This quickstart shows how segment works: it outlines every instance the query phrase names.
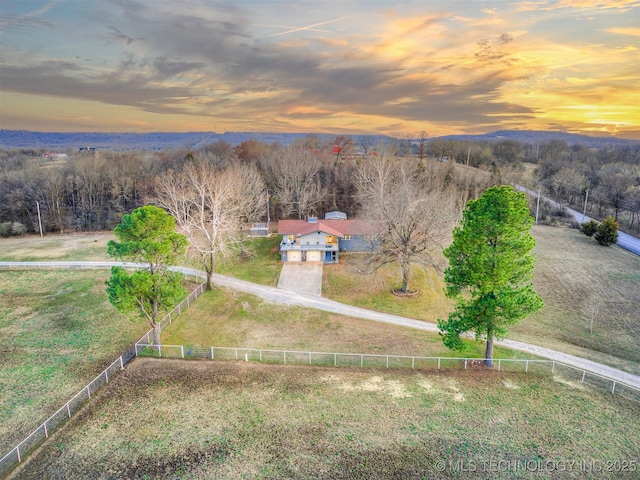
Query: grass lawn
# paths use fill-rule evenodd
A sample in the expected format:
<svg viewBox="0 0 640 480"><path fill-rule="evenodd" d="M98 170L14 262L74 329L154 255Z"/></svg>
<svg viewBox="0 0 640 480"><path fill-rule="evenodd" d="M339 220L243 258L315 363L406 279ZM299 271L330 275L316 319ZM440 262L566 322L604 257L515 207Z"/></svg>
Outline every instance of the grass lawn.
<svg viewBox="0 0 640 480"><path fill-rule="evenodd" d="M425 271L414 267L409 285L410 289L417 289L419 293L414 296L400 297L393 294L392 290L400 286L401 282L401 274L398 268L394 265L387 266L370 275L364 274L365 268L362 264L365 258L362 254L341 254L339 265L328 265L323 268L323 296L340 302L354 305L360 307L427 321L433 323L437 323L437 319L446 317L453 308L454 303L444 296L444 281L441 273L433 269Z"/></svg>
<svg viewBox="0 0 640 480"><path fill-rule="evenodd" d="M82 232L82 233L58 235L52 234L41 237L34 235L19 237L4 238L0 239L0 261L107 261L111 260L107 253L107 242L115 238L112 232Z"/></svg>
<svg viewBox="0 0 640 480"><path fill-rule="evenodd" d="M281 366L224 362L137 359L105 389L101 389L84 409L61 428L13 474L12 479L203 478L243 479L248 478L416 479L429 478L525 478L637 478L640 447L640 404L544 375L468 371L446 372Z"/></svg>
<svg viewBox="0 0 640 480"><path fill-rule="evenodd" d="M544 308L511 329L509 337L584 357L640 375L640 324L637 311L640 304L640 258L615 247L602 247L577 231L558 227L534 226L533 233L537 241L534 286L545 302ZM444 285L441 272L416 270L411 286L420 290L415 297L399 298L390 293L400 279L397 268L392 267L367 277L358 264L361 257L357 254L342 254L340 265L329 265L324 268L323 295L342 302L432 322L445 317L454 306L443 294ZM0 239L0 260L88 259L108 260L105 243L114 236L108 233ZM277 248L280 237L274 234L271 238L249 239L248 246L250 255L239 261L220 263L217 272L262 284L275 286L281 269ZM588 332L593 318L593 332Z"/></svg>
<svg viewBox="0 0 640 480"><path fill-rule="evenodd" d="M146 322L129 320L117 312L108 302L104 283L108 277L108 271L58 271L0 272L0 419L0 452L4 453L13 447L82 388L115 359L128 346L139 338L149 328Z"/></svg>
<svg viewBox="0 0 640 480"><path fill-rule="evenodd" d="M235 347L331 352L460 357L480 357L484 355L484 344L471 341L465 342L467 348L462 353L454 352L444 347L438 335L428 332L342 316L311 309L281 306L265 302L254 296L225 289L218 289L205 293L163 333L163 343L167 345ZM496 358L533 358L522 353L497 347Z"/></svg>
<svg viewBox="0 0 640 480"><path fill-rule="evenodd" d="M536 253L537 261L534 278L535 287L545 303L545 307L524 320L512 329L512 338L578 355L640 375L640 258L617 247L602 247L594 240L570 228L534 227L533 234L537 240ZM593 318L593 331L588 332Z"/></svg>
<svg viewBox="0 0 640 480"><path fill-rule="evenodd" d="M279 245L281 236L273 235L271 237L263 238L256 238L248 239L245 244L247 255L242 258L226 262L221 262L217 268L216 273L232 276L240 279L259 284L271 286L277 286L278 281L282 265L279 260Z"/></svg>
<svg viewBox="0 0 640 480"><path fill-rule="evenodd" d="M534 226L532 233L538 242L535 251L537 261L534 273L534 287L545 302L545 307L510 329L509 337L583 357L640 375L640 318L638 314L640 303L640 258L617 247L603 247L579 232L568 228ZM391 292L400 278L396 268L388 268L368 277L362 274L361 255L341 255L341 264L324 267L323 295L334 300L435 323L453 309L453 303L445 297L442 275L434 270L424 272L417 270L410 286L419 290L418 296L407 298L396 298ZM593 333L588 332L593 317Z"/></svg>

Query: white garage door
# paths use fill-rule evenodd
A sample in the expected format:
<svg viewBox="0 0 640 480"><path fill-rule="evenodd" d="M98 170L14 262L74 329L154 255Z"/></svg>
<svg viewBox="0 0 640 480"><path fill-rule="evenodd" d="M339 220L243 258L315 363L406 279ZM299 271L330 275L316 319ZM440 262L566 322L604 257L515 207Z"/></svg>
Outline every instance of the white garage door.
<svg viewBox="0 0 640 480"><path fill-rule="evenodd" d="M300 262L301 260L301 252L299 251L291 251L287 252L287 261L294 262Z"/></svg>
<svg viewBox="0 0 640 480"><path fill-rule="evenodd" d="M322 261L322 252L318 251L308 251L307 254L307 261L310 262L318 262Z"/></svg>

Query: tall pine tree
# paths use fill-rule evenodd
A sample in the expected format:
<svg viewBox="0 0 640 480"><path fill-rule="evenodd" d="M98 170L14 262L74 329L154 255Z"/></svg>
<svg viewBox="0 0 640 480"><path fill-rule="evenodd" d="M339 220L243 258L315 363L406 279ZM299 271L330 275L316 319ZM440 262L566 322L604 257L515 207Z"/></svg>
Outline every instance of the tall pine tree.
<svg viewBox="0 0 640 480"><path fill-rule="evenodd" d="M124 215L122 223L115 227L114 232L120 242L113 241L108 242L108 253L115 258L144 264L146 268L130 273L121 267L112 267L110 279L106 282L109 301L122 313L135 313L139 316L148 320L153 330L154 344L160 346L160 316L174 307L177 302L188 293L181 283L182 274L169 269L184 253L188 242L185 236L176 232L176 220L164 210L155 206L145 206L136 209L130 214Z"/></svg>
<svg viewBox="0 0 640 480"><path fill-rule="evenodd" d="M542 301L532 287L534 260L531 251L536 243L530 233L532 218L527 207L526 197L509 186L502 185L487 189L479 199L468 202L460 226L453 230L453 242L443 253L450 263L445 272L446 296L456 299L456 307L446 320L437 321L444 343L449 348L460 350L464 347L460 335L466 332L474 332L477 338L486 337L485 365L492 366L494 336L506 336L507 328L543 306Z"/></svg>

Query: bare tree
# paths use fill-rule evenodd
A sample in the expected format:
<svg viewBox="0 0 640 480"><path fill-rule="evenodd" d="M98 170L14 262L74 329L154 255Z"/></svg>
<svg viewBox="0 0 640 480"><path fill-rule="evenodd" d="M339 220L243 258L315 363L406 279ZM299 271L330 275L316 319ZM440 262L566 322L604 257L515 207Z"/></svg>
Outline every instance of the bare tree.
<svg viewBox="0 0 640 480"><path fill-rule="evenodd" d="M361 135L358 140L358 144L362 149L364 155L367 156L369 152L375 145L375 139L373 136L369 135Z"/></svg>
<svg viewBox="0 0 640 480"><path fill-rule="evenodd" d="M332 141L332 152L335 157L335 165L337 166L344 157L352 153L354 146L353 139L349 137L342 135L337 135Z"/></svg>
<svg viewBox="0 0 640 480"><path fill-rule="evenodd" d="M194 256L199 257L207 274L207 288L212 290L215 267L217 259L229 257L231 253L240 249L242 241L242 225L244 221L252 220L266 195L264 184L255 168L247 165L233 168L219 169L209 163L202 162L188 165L179 173L169 171L158 179L156 203L172 214L190 242L189 250Z"/></svg>
<svg viewBox="0 0 640 480"><path fill-rule="evenodd" d="M58 170L51 170L41 177L41 187L38 192L38 196L41 200L43 207L43 212L48 211L48 218L47 225L51 230L65 233L65 226L68 222L68 214L65 203L65 193L64 189L65 185L65 177L63 172Z"/></svg>
<svg viewBox="0 0 640 480"><path fill-rule="evenodd" d="M319 173L322 164L321 159L315 154L290 147L270 151L261 157L260 164L266 178L267 184L280 208L280 218L286 218L296 214L300 219L315 211L316 207L325 199L326 189L320 184Z"/></svg>
<svg viewBox="0 0 640 480"><path fill-rule="evenodd" d="M426 153L425 149L426 143L427 137L428 139L428 134L427 132L423 130L417 134L419 150L419 158L421 162L423 160Z"/></svg>
<svg viewBox="0 0 640 480"><path fill-rule="evenodd" d="M618 219L619 210L628 203L627 198L629 192L634 183L634 174L632 169L623 164L612 164L606 165L602 168L599 189L603 191L609 205L614 209L616 222Z"/></svg>
<svg viewBox="0 0 640 480"><path fill-rule="evenodd" d="M373 253L369 258L369 265L374 270L391 263L398 263L402 277L401 293L408 293L412 265L437 267L440 254L456 220L453 198L436 185L425 186L424 178L420 178L418 170L393 162L389 156L384 155L362 163L358 171L356 180L360 201L362 205L361 216L369 220L377 232L371 236Z"/></svg>

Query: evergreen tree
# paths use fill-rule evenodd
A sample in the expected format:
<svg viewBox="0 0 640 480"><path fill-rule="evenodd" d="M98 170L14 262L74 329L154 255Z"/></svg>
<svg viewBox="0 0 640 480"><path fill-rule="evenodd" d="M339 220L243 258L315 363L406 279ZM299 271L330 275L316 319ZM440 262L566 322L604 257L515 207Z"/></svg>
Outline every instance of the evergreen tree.
<svg viewBox="0 0 640 480"><path fill-rule="evenodd" d="M443 252L451 265L445 270L446 296L456 299L455 311L450 314L447 320L438 321L445 346L460 350L464 347L459 335L465 332L475 332L476 338L486 336L485 365L492 366L494 336L504 336L507 332L507 327L542 307L542 301L532 287L534 259L531 254L535 241L530 233L533 220L529 212L525 195L508 186L503 185L487 189L479 199L468 202L460 226L453 230L453 243Z"/></svg>
<svg viewBox="0 0 640 480"><path fill-rule="evenodd" d="M122 313L137 313L140 317L148 320L153 330L153 343L160 346L160 315L169 310L188 293L181 283L182 275L169 269L170 265L175 265L179 257L184 254L187 244L186 236L175 232L176 224L174 218L157 206L144 206L123 217L122 223L115 227L114 232L121 242L112 241L108 243L108 254L118 259L148 265L145 269L130 273L121 267L112 267L110 279L106 282L109 301Z"/></svg>
<svg viewBox="0 0 640 480"><path fill-rule="evenodd" d="M582 223L581 226L581 232L590 237L594 236L596 233L598 229L598 223L594 220L592 219L587 222Z"/></svg>
<svg viewBox="0 0 640 480"><path fill-rule="evenodd" d="M616 243L618 238L618 222L611 216L607 216L609 217L604 218L602 222L598 227L594 237L598 242L600 244L604 246L609 246Z"/></svg>

